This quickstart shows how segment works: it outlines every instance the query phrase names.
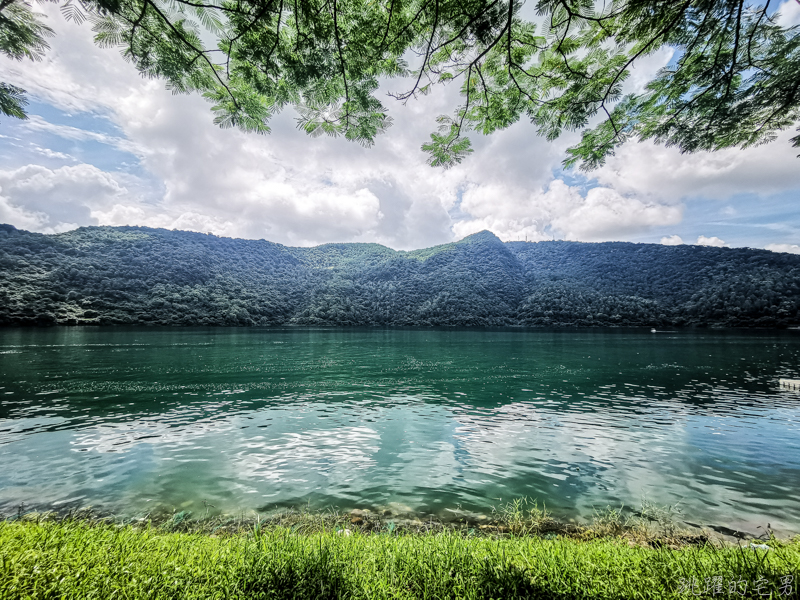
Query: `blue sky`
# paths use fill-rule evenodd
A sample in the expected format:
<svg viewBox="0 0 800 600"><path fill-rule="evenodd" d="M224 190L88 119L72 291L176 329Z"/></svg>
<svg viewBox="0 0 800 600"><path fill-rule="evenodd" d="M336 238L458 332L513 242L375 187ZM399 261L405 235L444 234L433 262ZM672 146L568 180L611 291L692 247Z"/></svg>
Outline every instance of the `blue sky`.
<svg viewBox="0 0 800 600"><path fill-rule="evenodd" d="M105 171L124 171L147 179L148 174L138 157L132 152L118 146L115 142L125 139L125 134L109 115L83 111L67 112L45 102L32 98L27 109L33 120L28 122L5 118L0 126L5 137L0 144L0 158L3 168L17 168L34 163L56 168L66 164L87 163ZM59 131L57 127L66 128ZM48 124L55 127L47 128Z"/></svg>
<svg viewBox="0 0 800 600"><path fill-rule="evenodd" d="M4 79L28 90L30 120L0 119L0 220L25 229L50 233L87 225L141 225L212 232L224 236L262 238L294 246L353 241L381 243L400 250L442 244L486 228L503 239L709 243L800 252L800 160L787 140L796 132L783 132L774 143L750 149L688 155L650 144L627 143L606 165L588 176L560 168L565 148L577 140L575 133L550 143L536 136L532 126L524 121L490 137L473 136L474 155L447 172L428 167L420 147L436 127L435 116L450 112L459 100L455 85L403 106L386 98L395 125L369 150L339 139L311 138L297 130L291 109L272 120L272 134L262 136L215 128L208 104L197 96L172 96L159 81L143 80L117 51L96 48L89 26L65 22L54 5L39 5L56 34L44 61L24 64L0 58ZM645 59L627 82L630 90L640 87L673 56L665 49ZM782 4L785 24L800 22L800 3L788 0ZM403 81L390 81L382 91L403 89Z"/></svg>

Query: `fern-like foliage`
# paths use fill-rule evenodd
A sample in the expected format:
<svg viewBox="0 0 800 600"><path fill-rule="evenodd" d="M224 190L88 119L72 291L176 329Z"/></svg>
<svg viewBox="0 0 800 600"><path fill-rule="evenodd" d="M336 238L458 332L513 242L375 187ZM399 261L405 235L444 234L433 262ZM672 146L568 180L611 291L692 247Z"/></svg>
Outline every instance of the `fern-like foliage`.
<svg viewBox="0 0 800 600"><path fill-rule="evenodd" d="M422 147L433 166L450 168L470 154L469 132L487 135L526 118L538 134L552 141L567 131L583 131L581 141L567 152L564 166L595 169L626 140L651 140L691 152L765 144L800 121L800 29L782 27L775 9L746 0L620 0L599 4L591 0L535 0L536 20L527 21L521 17L522 0L60 0L63 16L75 22L90 21L101 47L115 46L146 77L162 79L174 93L199 92L211 102L216 124L261 133L269 132L268 120L289 105L299 111L298 128L312 136L338 136L368 146L393 123L378 93L380 79L409 77L407 89L389 94L403 103L458 80L463 101L447 116L440 117L438 129ZM38 58L47 49L44 38L51 33L24 0L0 0L0 51L15 58ZM623 85L637 63L663 48L671 49L674 59L638 93L623 94ZM5 105L19 113L22 105L5 91ZM800 135L791 142L800 147Z"/></svg>

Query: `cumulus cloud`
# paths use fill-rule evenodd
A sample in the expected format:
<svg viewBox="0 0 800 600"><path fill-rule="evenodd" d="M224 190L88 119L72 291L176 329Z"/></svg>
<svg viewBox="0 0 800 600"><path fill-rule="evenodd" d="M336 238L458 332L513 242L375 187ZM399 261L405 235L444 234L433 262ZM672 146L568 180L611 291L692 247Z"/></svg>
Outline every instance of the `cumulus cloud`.
<svg viewBox="0 0 800 600"><path fill-rule="evenodd" d="M789 138L796 134L793 130L779 133L775 142L746 150L726 149L714 152L700 152L689 155L680 153L676 148L657 145L651 142L629 142L623 145L607 163L593 174L601 185L612 187L621 193L637 194L664 199L680 199L697 196L712 199L727 199L733 195L750 193L762 196L800 188L800 170L795 153L789 151Z"/></svg>
<svg viewBox="0 0 800 600"><path fill-rule="evenodd" d="M623 85L622 93L627 94L631 93L636 94L640 94L644 92L646 86L660 69L668 65L675 52L674 48L663 46L656 51L637 60L630 71L630 75Z"/></svg>
<svg viewBox="0 0 800 600"><path fill-rule="evenodd" d="M172 214L139 205L124 204L115 204L107 209L97 209L92 211L91 215L98 225L118 226L123 225L134 225L202 232L213 232L222 236L234 236L237 230L231 221L210 217L206 215L189 211L181 213Z"/></svg>
<svg viewBox="0 0 800 600"><path fill-rule="evenodd" d="M696 245L710 246L719 247L725 247L726 243L718 237L714 236L708 237L700 235L696 241Z"/></svg>
<svg viewBox="0 0 800 600"><path fill-rule="evenodd" d="M774 252L789 253L796 254L800 254L800 245L794 244L769 244L764 248Z"/></svg>
<svg viewBox="0 0 800 600"><path fill-rule="evenodd" d="M574 133L552 143L537 137L531 125L523 122L490 136L473 135L474 153L464 163L448 171L430 169L420 148L435 127L435 115L450 112L459 101L457 85L442 88L404 107L387 98L396 125L369 150L340 139L311 139L297 130L290 110L272 120L272 135L260 136L214 127L208 103L196 96L172 96L159 81L145 80L114 51L96 48L89 27L64 22L55 6L42 5L57 33L43 62L23 65L0 59L6 78L63 112L87 114L109 126L92 129L60 123L35 115L22 126L29 132L59 138L71 154L40 148L44 157L80 163L54 170L33 164L0 173L0 219L28 229L51 231L71 225L134 224L212 232L233 237L264 238L294 246L336 241L372 241L407 250L445 242L487 228L503 239L564 239L590 241L625 239L682 222L687 196L719 197L759 189L759 193L800 188L796 159L777 143L743 152L735 150L689 157L653 144L627 144L596 174L597 188L553 177L568 146L578 139ZM143 176L100 168L69 148L85 143L131 154ZM656 70L670 62L671 51L664 48L642 60L625 83L627 91L640 91ZM404 81L385 82L382 91L403 89Z"/></svg>
<svg viewBox="0 0 800 600"><path fill-rule="evenodd" d="M800 25L800 4L795 0L786 0L779 6L778 11L781 15L777 21L779 25L786 28L796 25Z"/></svg>
<svg viewBox="0 0 800 600"><path fill-rule="evenodd" d="M270 136L256 136L214 127L207 103L195 96L172 96L159 82L145 81L115 53L94 47L89 29L62 22L55 9L43 7L58 24L58 34L45 61L15 75L16 82L63 110L102 113L120 130L120 136L54 123L36 116L25 126L69 140L95 142L135 154L145 169L164 185L161 199L152 204L121 191L103 188L104 199L58 207L52 195L36 204L32 197L11 189L14 205L48 213L47 227L55 221L106 224L137 224L190 229L304 245L330 241L376 241L403 248L433 245L488 227L504 239L549 239L554 236L586 240L617 238L658 225L680 221L682 207L623 195L607 187L586 192L551 178L574 134L553 144L535 136L526 122L491 136L473 135L475 154L463 164L446 172L429 168L419 148L435 125L434 115L449 111L459 100L457 86L450 86L407 106L391 105L396 126L368 150L341 140L307 138L297 131L290 112L275 118ZM637 81L669 61L669 54L657 53L641 64L631 81ZM387 89L402 87L403 81L384 84ZM118 174L107 174L110 181L122 181Z"/></svg>
<svg viewBox="0 0 800 600"><path fill-rule="evenodd" d="M174 96L163 88L163 82L145 81L115 52L97 48L91 40L91 29L64 22L54 7L42 7L58 31L45 61L22 68L5 60L10 79L47 103L67 112L88 112L105 117L121 134L115 135L52 122L34 114L23 126L29 131L77 143L98 143L135 155L146 172L163 185L157 205L144 205L141 198L119 198L114 202L73 202L74 195L65 193L66 202L55 198L53 192L38 199L6 184L6 202L31 214L45 213L47 217L21 219L19 211L8 214L20 226L44 228L56 222L109 223L133 222L198 229L212 228L216 233L246 237L265 237L286 243L308 244L332 241L368 239L403 247L449 241L452 237L448 212L463 172L443 174L428 168L419 147L435 124L430 110L419 120L420 104L402 112L400 134L380 141L371 151L342 140L313 140L297 131L290 112L273 121L273 136L256 136L214 127L208 103L196 96ZM117 174L107 173L109 179L119 181Z"/></svg>
<svg viewBox="0 0 800 600"><path fill-rule="evenodd" d="M676 224L682 219L683 205L644 201L635 197L622 195L610 188L600 187L589 189L586 193L576 186L568 186L563 180L555 179L546 190L530 194L522 201L504 202L505 186L476 185L464 191L460 208L472 216L452 226L458 237L483 229L489 229L505 240L526 238L536 241L555 237L578 241L621 240L632 234L637 234L656 226Z"/></svg>
<svg viewBox="0 0 800 600"><path fill-rule="evenodd" d="M133 200L125 187L110 174L91 165L80 164L73 166L66 166L53 170L37 165L30 165L14 170L0 171L0 194L10 216L17 215L18 219L12 219L8 222L39 231L59 231L67 227L94 224L91 214L92 208Z"/></svg>
<svg viewBox="0 0 800 600"><path fill-rule="evenodd" d="M13 203L9 198L2 195L2 191L0 189L0 222L14 224L16 227L28 230L39 231L46 230L46 223L48 218L45 213L30 211Z"/></svg>
<svg viewBox="0 0 800 600"><path fill-rule="evenodd" d="M553 227L564 232L565 239L571 240L594 241L622 239L631 234L637 233L655 226L672 225L681 222L683 211L683 206L653 202L630 196L623 196L618 191L605 187L591 188L582 202L577 203L569 213L560 215L553 220Z"/></svg>
<svg viewBox="0 0 800 600"><path fill-rule="evenodd" d="M680 236L676 235L672 235L670 236L666 236L661 238L660 243L663 245L667 245L671 246L684 244L684 242Z"/></svg>

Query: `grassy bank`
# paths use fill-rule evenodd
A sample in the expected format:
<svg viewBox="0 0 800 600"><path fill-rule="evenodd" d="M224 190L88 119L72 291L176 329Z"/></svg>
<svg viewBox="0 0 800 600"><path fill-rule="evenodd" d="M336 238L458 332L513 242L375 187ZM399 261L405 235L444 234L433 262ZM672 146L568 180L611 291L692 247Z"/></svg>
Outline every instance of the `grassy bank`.
<svg viewBox="0 0 800 600"><path fill-rule="evenodd" d="M254 527L236 534L169 531L146 523L138 526L70 519L51 521L0 521L0 598L438 598L595 598L600 599L713 597L800 598L796 588L800 575L800 539L793 542L768 541L769 550L707 544L680 548L642 546L618 537L583 541L561 536L483 536L445 530L420 534L399 534L395 531L323 530L302 533L285 526ZM790 594L785 577L793 577ZM736 583L735 593L730 593L731 581Z"/></svg>

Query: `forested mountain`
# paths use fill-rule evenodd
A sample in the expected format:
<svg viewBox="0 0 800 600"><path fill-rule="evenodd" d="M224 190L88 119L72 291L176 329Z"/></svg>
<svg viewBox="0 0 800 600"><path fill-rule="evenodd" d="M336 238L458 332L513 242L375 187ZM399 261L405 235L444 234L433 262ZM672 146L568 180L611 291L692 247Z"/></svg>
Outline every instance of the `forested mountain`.
<svg viewBox="0 0 800 600"><path fill-rule="evenodd" d="M328 244L312 248L293 248L261 240L232 239L197 233L138 227L89 227L55 235L34 234L0 224L0 324L313 325L531 325L536 326L665 325L786 327L800 325L800 256L762 250L624 243L502 242L487 230L457 242L413 252L395 251L376 244Z"/></svg>

